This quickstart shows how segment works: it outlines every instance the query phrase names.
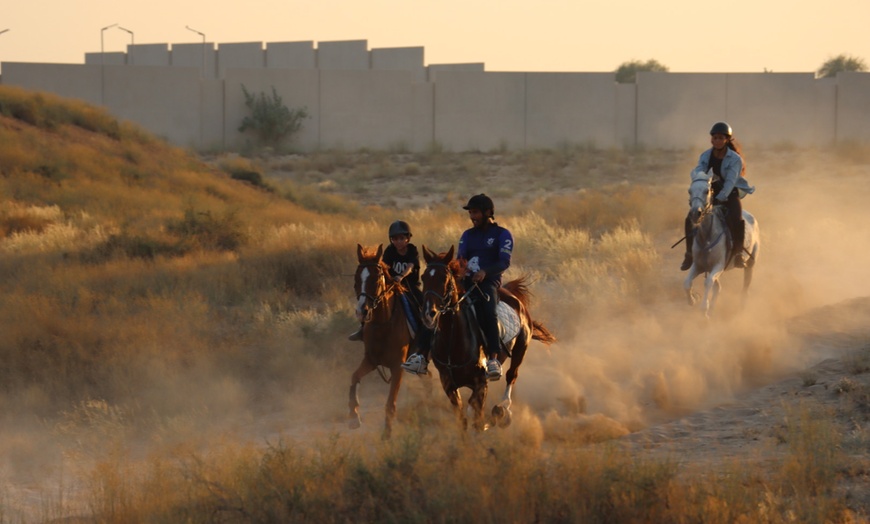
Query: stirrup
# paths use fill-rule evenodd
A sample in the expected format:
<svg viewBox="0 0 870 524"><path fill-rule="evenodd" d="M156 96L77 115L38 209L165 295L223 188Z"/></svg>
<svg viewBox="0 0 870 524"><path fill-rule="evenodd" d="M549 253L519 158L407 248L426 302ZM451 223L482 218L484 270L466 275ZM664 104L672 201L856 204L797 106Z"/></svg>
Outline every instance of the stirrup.
<svg viewBox="0 0 870 524"><path fill-rule="evenodd" d="M746 266L745 260L743 254L739 252L734 255L733 262L733 266L736 268L745 268Z"/></svg>
<svg viewBox="0 0 870 524"><path fill-rule="evenodd" d="M348 340L353 341L363 341L363 329L361 328L349 336L348 335Z"/></svg>

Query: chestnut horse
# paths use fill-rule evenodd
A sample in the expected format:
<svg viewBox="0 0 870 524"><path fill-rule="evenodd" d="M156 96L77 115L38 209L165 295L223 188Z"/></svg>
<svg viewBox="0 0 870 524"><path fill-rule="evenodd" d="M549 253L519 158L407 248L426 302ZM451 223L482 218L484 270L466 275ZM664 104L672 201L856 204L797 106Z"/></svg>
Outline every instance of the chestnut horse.
<svg viewBox="0 0 870 524"><path fill-rule="evenodd" d="M375 254L358 244L357 251L359 264L354 275L354 288L357 298L355 312L357 319L364 323L363 332L364 354L360 364L352 376L349 394L349 425L353 430L360 427L358 387L363 376L380 366L390 369L390 388L385 407L385 421L384 438L389 438L396 413L396 402L403 375L401 365L404 361L412 339L405 312L400 296L403 286L389 278L389 267L382 261L383 247L381 243Z"/></svg>
<svg viewBox="0 0 870 524"><path fill-rule="evenodd" d="M483 336L479 329L467 298L474 289L467 293L460 284L465 270L464 261L454 260L454 245L445 253L437 254L422 245L426 267L422 275L424 301L423 310L423 323L435 333L432 341L431 358L439 372L442 386L453 406L458 421L463 429L468 425L458 388L466 387L472 390L468 402L474 413L473 427L483 431L489 426L484 420L483 411L487 394L487 383L483 350ZM540 323L532 319L528 310L529 294L524 277L509 282L499 289L499 300L509 306L518 317L519 333L510 340L505 342L498 356L502 363L510 356L510 367L505 375L507 384L501 401L492 409L492 422L503 428L511 423L511 393L527 350L532 339L551 344L556 338Z"/></svg>

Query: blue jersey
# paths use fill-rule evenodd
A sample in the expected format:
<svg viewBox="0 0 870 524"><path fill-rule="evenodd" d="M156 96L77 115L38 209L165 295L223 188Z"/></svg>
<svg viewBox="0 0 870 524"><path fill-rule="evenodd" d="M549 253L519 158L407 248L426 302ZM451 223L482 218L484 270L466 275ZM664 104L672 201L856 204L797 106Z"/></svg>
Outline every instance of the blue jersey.
<svg viewBox="0 0 870 524"><path fill-rule="evenodd" d="M459 242L457 257L468 261L467 270L468 276L481 269L486 272L485 280L501 285L502 274L510 265L512 250L514 246L511 233L505 228L494 223L485 228L470 228L463 233Z"/></svg>

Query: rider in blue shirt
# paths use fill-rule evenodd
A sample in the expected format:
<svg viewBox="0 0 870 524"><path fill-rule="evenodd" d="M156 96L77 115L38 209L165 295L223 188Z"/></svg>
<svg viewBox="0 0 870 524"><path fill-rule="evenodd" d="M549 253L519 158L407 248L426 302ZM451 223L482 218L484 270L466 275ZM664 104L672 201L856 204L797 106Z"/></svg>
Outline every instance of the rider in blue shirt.
<svg viewBox="0 0 870 524"><path fill-rule="evenodd" d="M501 364L498 359L500 348L500 339L496 309L498 301L498 289L501 285L503 272L510 266L512 252L514 245L510 231L494 222L494 204L490 197L482 194L471 197L464 209L468 210L473 227L463 232L458 247L457 258L467 260L467 272L464 282L465 289L470 290L476 285L480 293L473 292L468 296L472 301L479 323L484 334L487 378L491 380L498 380L502 374Z"/></svg>
<svg viewBox="0 0 870 524"><path fill-rule="evenodd" d="M462 281L466 290L476 287L469 295L469 299L473 305L484 336L485 353L487 358L486 370L488 380L498 380L502 375L502 369L498 357L500 350L499 330L496 309L498 302L498 289L501 285L502 274L510 265L513 246L512 234L505 228L498 225L494 220L494 207L492 199L483 193L472 197L463 208L467 210L473 226L462 234L458 245L457 258L466 260L466 274ZM422 374L426 372L428 355L425 351L412 354L402 366L407 371L414 374Z"/></svg>

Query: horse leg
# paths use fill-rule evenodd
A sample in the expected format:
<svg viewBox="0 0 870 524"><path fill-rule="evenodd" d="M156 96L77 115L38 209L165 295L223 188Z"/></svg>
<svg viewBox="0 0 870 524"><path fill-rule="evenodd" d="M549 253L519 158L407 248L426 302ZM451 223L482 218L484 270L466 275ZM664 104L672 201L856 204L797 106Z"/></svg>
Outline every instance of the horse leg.
<svg viewBox="0 0 870 524"><path fill-rule="evenodd" d="M362 377L372 371L375 367L364 357L358 368L352 375L351 380L351 384L349 392L349 415L348 424L351 429L358 429L361 425L361 418L359 414L359 406L358 387Z"/></svg>
<svg viewBox="0 0 870 524"><path fill-rule="evenodd" d="M472 408L474 413L474 418L473 427L478 431L484 431L488 429L488 425L484 422L484 408L486 400L488 385L485 378L476 379L472 389L472 393L468 402Z"/></svg>
<svg viewBox="0 0 870 524"><path fill-rule="evenodd" d="M689 270L687 277L685 278L683 286L686 293L688 304L690 306L694 306L697 302L698 297L697 294L693 293L693 281L698 275L698 274L693 265Z"/></svg>
<svg viewBox="0 0 870 524"><path fill-rule="evenodd" d="M704 311L707 318L711 317L721 286L719 279L722 273L722 268L717 268L709 273L705 281Z"/></svg>
<svg viewBox="0 0 870 524"><path fill-rule="evenodd" d="M385 427L382 437L384 440L391 438L392 426L396 416L396 402L404 373L400 365L396 365L390 368L391 376L390 387L385 407Z"/></svg>
<svg viewBox="0 0 870 524"><path fill-rule="evenodd" d="M441 380L444 391L453 406L454 413L458 425L463 431L467 429L467 420L464 411L461 395L456 387L449 383L449 380L446 375L441 375Z"/></svg>
<svg viewBox="0 0 870 524"><path fill-rule="evenodd" d="M494 423L500 427L504 428L510 425L512 421L512 389L518 377L518 369L524 358L529 341L524 339L523 343L519 344L513 348L510 367L506 374L506 387L501 401L493 407L491 414ZM519 335L524 337L524 334Z"/></svg>

